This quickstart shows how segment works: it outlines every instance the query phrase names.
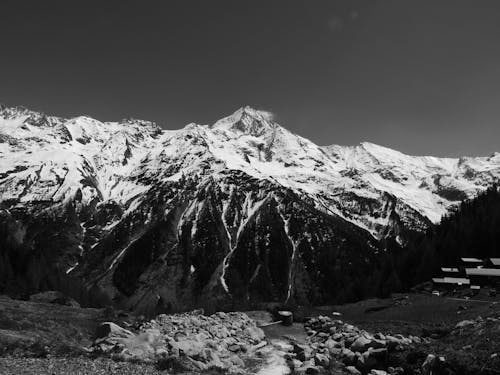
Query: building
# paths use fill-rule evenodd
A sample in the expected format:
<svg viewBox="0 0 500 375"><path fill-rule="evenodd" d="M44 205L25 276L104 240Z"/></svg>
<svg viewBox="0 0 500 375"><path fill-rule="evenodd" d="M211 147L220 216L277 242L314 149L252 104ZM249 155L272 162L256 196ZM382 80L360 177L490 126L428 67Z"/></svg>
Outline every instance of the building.
<svg viewBox="0 0 500 375"><path fill-rule="evenodd" d="M433 282L436 288L446 289L460 287L469 287L474 290L478 290L483 286L500 287L500 258L491 258L487 259L473 258L461 258L461 265L457 267L441 267L441 272L439 276L432 279Z"/></svg>

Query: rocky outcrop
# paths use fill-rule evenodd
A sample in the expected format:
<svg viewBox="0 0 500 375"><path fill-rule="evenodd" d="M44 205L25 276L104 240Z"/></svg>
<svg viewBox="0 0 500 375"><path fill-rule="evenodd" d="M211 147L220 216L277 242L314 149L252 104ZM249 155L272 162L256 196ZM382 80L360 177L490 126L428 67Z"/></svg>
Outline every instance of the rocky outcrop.
<svg viewBox="0 0 500 375"><path fill-rule="evenodd" d="M355 326L325 316L309 319L304 325L308 336L305 344L294 344L294 356L290 363L294 370L299 373L313 366L318 372L340 366L341 371L348 374L403 374L403 368L389 366L388 358L391 353L406 350L414 345L422 343L424 339L416 336L390 335L385 335L381 333L372 334Z"/></svg>
<svg viewBox="0 0 500 375"><path fill-rule="evenodd" d="M169 315L159 315L154 319L141 325L134 333L109 322L101 325L98 330L98 337L93 344L92 351L97 354L110 356L114 359L138 362L153 363L161 368L194 372L210 370L226 371L230 373L242 372L244 368L250 366L244 362L248 358L255 359L257 351L267 345L263 331L246 315L242 313L226 313L220 312L207 317L199 311L194 311L189 313Z"/></svg>

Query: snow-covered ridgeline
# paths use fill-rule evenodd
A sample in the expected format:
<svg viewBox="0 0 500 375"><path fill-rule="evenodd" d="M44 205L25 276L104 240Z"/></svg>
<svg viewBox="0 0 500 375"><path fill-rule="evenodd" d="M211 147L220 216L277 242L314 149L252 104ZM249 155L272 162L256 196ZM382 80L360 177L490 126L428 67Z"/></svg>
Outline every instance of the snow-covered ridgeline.
<svg viewBox="0 0 500 375"><path fill-rule="evenodd" d="M279 126L269 113L245 107L210 126L191 124L180 130L162 130L153 123L137 120L126 120L119 122L102 122L83 116L70 119L47 116L23 109L9 108L0 109L0 199L20 206L41 201L59 203L79 197L83 206L97 199L102 202L112 201L122 205L130 211L137 207L142 197L152 185L189 177L212 176L233 171L240 171L248 175L292 190L305 199L310 199L326 212L334 213L377 235L388 222L388 217L376 203L388 194L409 209L398 211L402 215L413 210L432 222L436 222L462 199L472 197L500 178L500 153L485 157L443 158L410 156L372 143L363 143L357 146L332 146L322 147Z"/></svg>

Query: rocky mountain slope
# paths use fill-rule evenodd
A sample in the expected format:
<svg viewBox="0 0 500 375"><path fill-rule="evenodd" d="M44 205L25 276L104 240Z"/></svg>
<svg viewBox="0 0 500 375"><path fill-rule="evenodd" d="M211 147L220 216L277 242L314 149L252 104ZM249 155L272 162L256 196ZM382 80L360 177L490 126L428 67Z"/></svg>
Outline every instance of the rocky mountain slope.
<svg viewBox="0 0 500 375"><path fill-rule="evenodd" d="M462 200L478 194L500 178L500 153L486 157L458 159L410 156L366 142L354 147L334 146L322 147L290 132L276 123L268 113L245 107L211 125L190 124L179 130L167 131L150 122L132 119L105 123L86 117L67 119L49 116L22 108L0 107L0 288L17 292L78 284L78 293L149 313L184 309L197 305L221 308L264 301L313 302L350 299L357 289L367 289L359 280L369 281L369 272L377 265L377 254L384 249L381 240L390 236L403 243L406 231L423 230Z"/></svg>

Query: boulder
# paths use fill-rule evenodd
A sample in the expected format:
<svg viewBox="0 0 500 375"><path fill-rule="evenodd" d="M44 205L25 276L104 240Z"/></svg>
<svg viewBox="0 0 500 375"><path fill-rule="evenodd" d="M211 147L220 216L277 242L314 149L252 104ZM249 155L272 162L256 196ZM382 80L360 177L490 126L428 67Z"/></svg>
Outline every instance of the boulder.
<svg viewBox="0 0 500 375"><path fill-rule="evenodd" d="M353 351L362 353L370 347L371 340L368 338L364 336L359 336L358 338L354 340L350 346L350 349Z"/></svg>
<svg viewBox="0 0 500 375"><path fill-rule="evenodd" d="M105 338L128 338L134 336L132 332L128 330L123 328L112 322L105 322L100 324L97 328L95 333L96 339Z"/></svg>
<svg viewBox="0 0 500 375"><path fill-rule="evenodd" d="M351 344L350 348L352 351L361 352L361 353L365 351L370 347L375 349L379 348L383 348L387 345L385 341L376 339L376 338L369 336L360 336Z"/></svg>

